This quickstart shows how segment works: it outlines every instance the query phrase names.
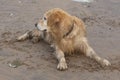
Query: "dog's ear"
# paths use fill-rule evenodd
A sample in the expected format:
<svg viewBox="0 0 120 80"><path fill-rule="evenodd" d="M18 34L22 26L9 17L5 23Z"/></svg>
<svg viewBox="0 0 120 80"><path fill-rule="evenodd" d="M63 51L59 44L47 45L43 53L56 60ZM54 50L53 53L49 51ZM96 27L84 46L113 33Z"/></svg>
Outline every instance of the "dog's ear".
<svg viewBox="0 0 120 80"><path fill-rule="evenodd" d="M59 12L55 12L52 16L54 24L58 24L60 22L61 16Z"/></svg>
<svg viewBox="0 0 120 80"><path fill-rule="evenodd" d="M56 18L55 23L57 23L61 20L59 18Z"/></svg>
<svg viewBox="0 0 120 80"><path fill-rule="evenodd" d="M58 27L60 23L60 19L61 21L60 17L59 17L56 15L51 15L48 19L48 25L54 26L53 25Z"/></svg>
<svg viewBox="0 0 120 80"><path fill-rule="evenodd" d="M59 27L60 21L59 17L58 19L57 17L54 21L54 25L56 25L56 27Z"/></svg>

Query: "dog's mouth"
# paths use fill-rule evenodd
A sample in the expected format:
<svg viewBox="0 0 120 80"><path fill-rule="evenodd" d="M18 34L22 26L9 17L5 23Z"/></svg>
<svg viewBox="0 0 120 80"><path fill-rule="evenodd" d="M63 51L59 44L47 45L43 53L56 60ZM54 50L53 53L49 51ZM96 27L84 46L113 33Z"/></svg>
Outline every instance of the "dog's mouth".
<svg viewBox="0 0 120 80"><path fill-rule="evenodd" d="M46 29L44 30L42 30L46 32L48 30Z"/></svg>

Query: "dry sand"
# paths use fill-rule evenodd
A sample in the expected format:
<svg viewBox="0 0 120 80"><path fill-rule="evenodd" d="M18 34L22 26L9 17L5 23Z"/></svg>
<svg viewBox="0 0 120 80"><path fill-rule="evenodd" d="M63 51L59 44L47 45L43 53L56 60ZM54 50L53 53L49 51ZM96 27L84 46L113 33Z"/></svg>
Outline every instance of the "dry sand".
<svg viewBox="0 0 120 80"><path fill-rule="evenodd" d="M94 0L94 2L90 3L82 3L74 2L71 0L0 0L0 80L120 80L120 8L120 1L118 0ZM40 42L36 44L34 44L30 41L29 40L22 42L14 42L14 39L22 34L26 31L28 30L32 30L34 28L34 24L38 21L39 17L42 17L43 13L47 10L56 7L61 8L65 10L71 14L83 19L86 24L89 42L91 45L100 56L109 60L112 64L112 66L103 68L98 64L94 61L85 57L82 55L74 55L66 57L69 68L68 70L64 71L60 71L56 70L57 62L55 58L52 53L52 51L48 44L44 42ZM13 68L9 67L9 63L15 62L16 60L17 66L18 64L17 68Z"/></svg>

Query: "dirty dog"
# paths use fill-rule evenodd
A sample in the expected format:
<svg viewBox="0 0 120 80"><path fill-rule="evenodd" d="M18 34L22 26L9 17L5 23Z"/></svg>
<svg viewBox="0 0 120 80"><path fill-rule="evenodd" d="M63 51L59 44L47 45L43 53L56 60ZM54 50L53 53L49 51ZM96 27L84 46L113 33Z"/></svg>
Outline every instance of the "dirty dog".
<svg viewBox="0 0 120 80"><path fill-rule="evenodd" d="M86 56L90 58L95 60L96 61L101 65L103 66L107 66L111 65L109 61L98 56L88 43L88 41L86 37L86 29L83 21L80 19L76 17L69 14L63 10L58 8L53 9L49 10L44 14L44 15L42 19L34 25L38 28L35 30L27 32L23 35L17 38L20 42L20 40L24 40L30 37L34 38L33 39L33 41L38 41L39 39L43 39L49 43L51 43L52 47L53 45L55 49L55 54L58 61L57 69L60 70L66 70L68 68L65 57L65 54L69 54L74 53L79 51L83 53Z"/></svg>

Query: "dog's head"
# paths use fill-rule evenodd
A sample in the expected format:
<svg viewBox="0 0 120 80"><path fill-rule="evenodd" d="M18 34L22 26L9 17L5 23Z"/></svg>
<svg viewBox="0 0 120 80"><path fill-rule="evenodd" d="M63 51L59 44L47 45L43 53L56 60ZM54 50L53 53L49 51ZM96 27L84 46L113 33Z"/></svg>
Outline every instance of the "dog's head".
<svg viewBox="0 0 120 80"><path fill-rule="evenodd" d="M47 22L47 18L48 17L44 16L43 17L40 21L35 24L35 28L36 26L39 30L43 31L46 31L48 29Z"/></svg>
<svg viewBox="0 0 120 80"><path fill-rule="evenodd" d="M40 30L44 31L45 30L49 32L49 31L56 32L57 31L58 33L58 30L63 32L61 33L65 33L64 32L67 28L67 26L70 26L72 22L71 16L67 13L62 10L63 9L56 8L54 9L52 9L46 12L43 17L35 26Z"/></svg>

